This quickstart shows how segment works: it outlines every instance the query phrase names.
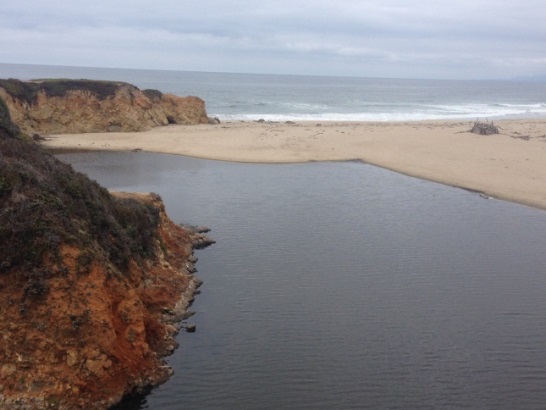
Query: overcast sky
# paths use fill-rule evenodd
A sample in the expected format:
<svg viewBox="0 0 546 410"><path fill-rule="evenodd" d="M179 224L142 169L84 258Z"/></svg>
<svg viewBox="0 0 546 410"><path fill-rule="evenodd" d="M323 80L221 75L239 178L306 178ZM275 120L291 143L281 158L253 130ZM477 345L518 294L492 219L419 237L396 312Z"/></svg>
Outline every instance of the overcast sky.
<svg viewBox="0 0 546 410"><path fill-rule="evenodd" d="M0 62L79 66L254 73L306 74L379 77L483 79L546 74L546 0L283 0L181 0L84 0L4 0L0 8Z"/></svg>

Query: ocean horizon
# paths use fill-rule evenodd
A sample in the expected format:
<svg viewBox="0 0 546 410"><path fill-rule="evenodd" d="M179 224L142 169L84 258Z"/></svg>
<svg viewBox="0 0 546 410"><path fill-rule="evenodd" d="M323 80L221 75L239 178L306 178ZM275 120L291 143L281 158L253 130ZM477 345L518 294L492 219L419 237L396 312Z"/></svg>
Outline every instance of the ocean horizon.
<svg viewBox="0 0 546 410"><path fill-rule="evenodd" d="M294 75L226 73L57 66L0 63L0 78L16 78L22 80L45 78L56 78L124 81L135 85L142 89L153 89L181 96L194 95L205 100L209 116L218 118L222 121L255 121L261 119L268 121L405 121L467 119L472 120L546 117L546 83L511 80L438 80Z"/></svg>

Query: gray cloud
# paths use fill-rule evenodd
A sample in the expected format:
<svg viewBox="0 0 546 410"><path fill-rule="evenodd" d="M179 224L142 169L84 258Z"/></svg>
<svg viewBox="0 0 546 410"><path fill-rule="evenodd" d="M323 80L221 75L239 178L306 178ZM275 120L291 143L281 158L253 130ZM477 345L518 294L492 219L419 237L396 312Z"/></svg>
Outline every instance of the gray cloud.
<svg viewBox="0 0 546 410"><path fill-rule="evenodd" d="M494 78L546 73L545 43L546 37L546 15L541 0L527 0L524 8L512 0L464 0L441 2L431 0L333 1L279 0L275 2L186 0L179 2L132 0L95 0L91 2L50 0L46 3L38 0L21 0L3 5L0 13L3 23L0 29L0 62L188 70L437 78Z"/></svg>

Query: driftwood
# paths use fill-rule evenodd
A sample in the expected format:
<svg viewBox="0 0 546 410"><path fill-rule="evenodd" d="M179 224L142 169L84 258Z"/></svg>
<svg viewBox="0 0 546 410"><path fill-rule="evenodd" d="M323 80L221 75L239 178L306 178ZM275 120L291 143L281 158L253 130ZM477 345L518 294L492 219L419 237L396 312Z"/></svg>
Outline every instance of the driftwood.
<svg viewBox="0 0 546 410"><path fill-rule="evenodd" d="M487 122L482 122L476 121L473 126L470 132L475 133L481 135L486 135L499 134L499 127L495 126L492 121L491 123Z"/></svg>

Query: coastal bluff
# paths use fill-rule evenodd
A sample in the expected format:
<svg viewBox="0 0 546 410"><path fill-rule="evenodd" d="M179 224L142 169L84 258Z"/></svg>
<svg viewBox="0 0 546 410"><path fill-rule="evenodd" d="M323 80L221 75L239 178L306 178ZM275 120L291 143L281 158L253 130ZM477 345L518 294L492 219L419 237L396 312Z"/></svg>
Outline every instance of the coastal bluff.
<svg viewBox="0 0 546 410"><path fill-rule="evenodd" d="M200 282L195 276L193 249L204 247L212 243L199 229L177 225L167 215L161 198L157 194L112 193L48 153L37 144L25 138L11 120L6 104L0 100L0 249L0 409L106 409L119 402L125 395L142 391L165 381L173 372L163 359L177 347L175 336L181 327Z"/></svg>
<svg viewBox="0 0 546 410"><path fill-rule="evenodd" d="M195 125L209 122L203 99L194 96L181 97L154 90L141 90L135 86L124 82L89 80L50 79L23 82L15 79L0 79L0 96L8 106L12 121L27 135L40 134L64 134L69 133L141 131L170 124Z"/></svg>

